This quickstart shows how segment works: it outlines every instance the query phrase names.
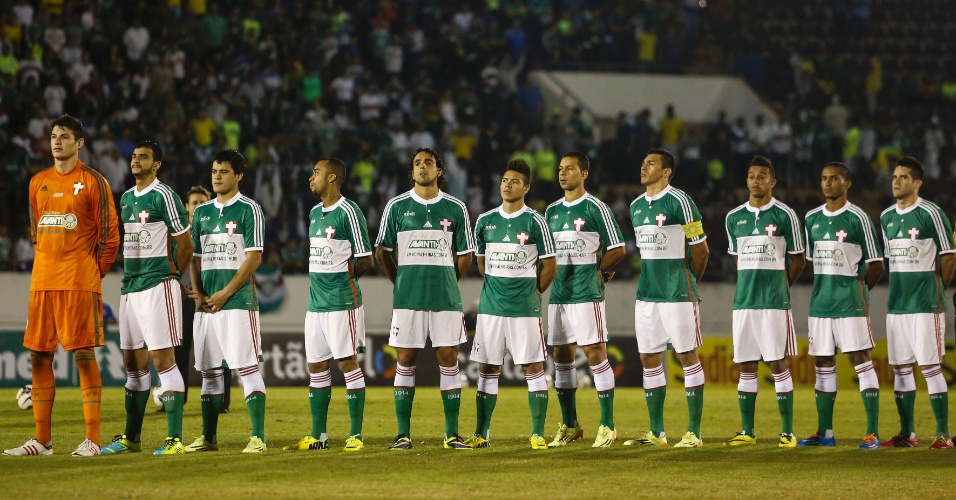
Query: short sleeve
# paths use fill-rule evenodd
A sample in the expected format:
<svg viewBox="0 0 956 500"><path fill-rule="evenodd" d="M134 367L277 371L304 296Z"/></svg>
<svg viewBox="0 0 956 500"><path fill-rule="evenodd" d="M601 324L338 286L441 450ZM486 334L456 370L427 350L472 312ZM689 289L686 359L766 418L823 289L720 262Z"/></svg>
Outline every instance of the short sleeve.
<svg viewBox="0 0 956 500"><path fill-rule="evenodd" d="M371 254L371 246L368 235L367 222L364 215L358 207L351 204L347 203L342 205L348 220L349 230L349 239L351 244L354 257L363 257Z"/></svg>
<svg viewBox="0 0 956 500"><path fill-rule="evenodd" d="M247 203L248 209L245 217L243 229L245 252L263 251L264 243L264 220L263 213L260 206L255 202L251 200Z"/></svg>
<svg viewBox="0 0 956 500"><path fill-rule="evenodd" d="M532 236L536 244L539 259L548 258L555 256L555 244L551 233L544 218L539 213L534 213L532 224Z"/></svg>

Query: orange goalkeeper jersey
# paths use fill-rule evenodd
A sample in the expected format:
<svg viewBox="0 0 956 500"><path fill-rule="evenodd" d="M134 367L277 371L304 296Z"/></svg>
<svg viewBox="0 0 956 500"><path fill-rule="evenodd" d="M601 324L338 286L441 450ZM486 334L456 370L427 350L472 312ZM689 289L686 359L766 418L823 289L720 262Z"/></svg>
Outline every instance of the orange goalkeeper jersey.
<svg viewBox="0 0 956 500"><path fill-rule="evenodd" d="M31 180L29 189L32 238L35 246L35 256L30 291L59 290L89 291L101 293L101 276L108 272L116 257L119 246L118 222L111 190L105 177L92 168L78 161L73 171L62 175L53 167L37 173Z"/></svg>

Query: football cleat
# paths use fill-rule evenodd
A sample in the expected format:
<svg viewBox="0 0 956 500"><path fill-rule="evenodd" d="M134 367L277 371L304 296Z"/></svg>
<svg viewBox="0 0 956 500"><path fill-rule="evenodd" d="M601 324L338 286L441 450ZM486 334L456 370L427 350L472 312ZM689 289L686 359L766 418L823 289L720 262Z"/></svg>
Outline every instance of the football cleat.
<svg viewBox="0 0 956 500"><path fill-rule="evenodd" d="M954 448L954 444L950 436L946 435L936 435L929 447L931 449L950 449Z"/></svg>
<svg viewBox="0 0 956 500"><path fill-rule="evenodd" d="M540 450L549 449L546 440L541 436L537 434L533 434L530 438L531 449L536 450Z"/></svg>
<svg viewBox="0 0 956 500"><path fill-rule="evenodd" d="M89 457L96 456L100 455L100 447L95 443L88 439L86 439L78 446L76 450L71 453L71 456L76 457Z"/></svg>
<svg viewBox="0 0 956 500"><path fill-rule="evenodd" d="M595 440L592 446L595 448L610 447L613 442L617 439L617 431L604 425L600 425Z"/></svg>
<svg viewBox="0 0 956 500"><path fill-rule="evenodd" d="M625 441L623 444L626 446L633 446L637 445L642 446L659 446L664 447L668 446L666 436L662 432L660 436L655 435L652 431L647 431L646 433L635 439Z"/></svg>
<svg viewBox="0 0 956 500"><path fill-rule="evenodd" d="M881 445L879 437L874 434L868 434L864 439L863 443L858 447L861 449L866 449L870 450L875 449L879 449Z"/></svg>
<svg viewBox="0 0 956 500"><path fill-rule="evenodd" d="M267 447L265 443L257 436L251 436L249 442L245 448L241 453L263 453L267 451Z"/></svg>
<svg viewBox="0 0 956 500"><path fill-rule="evenodd" d="M130 453L142 452L142 444L138 442L133 442L128 439L126 435L116 435L110 444L101 448L101 454L106 455Z"/></svg>
<svg viewBox="0 0 956 500"><path fill-rule="evenodd" d="M294 451L321 450L329 449L330 445L328 439L322 440L316 439L310 435L304 437L296 443L289 445L283 447L283 450Z"/></svg>
<svg viewBox="0 0 956 500"><path fill-rule="evenodd" d="M778 447L783 448L792 448L797 446L797 441L792 433L780 433L779 438Z"/></svg>
<svg viewBox="0 0 956 500"><path fill-rule="evenodd" d="M459 434L455 434L446 439L443 444L443 448L448 449L466 449L468 450L473 449L465 443L463 438Z"/></svg>
<svg viewBox="0 0 956 500"><path fill-rule="evenodd" d="M176 436L166 438L164 444L153 452L153 456L172 455L180 455L186 453L185 446L178 435Z"/></svg>
<svg viewBox="0 0 956 500"><path fill-rule="evenodd" d="M689 431L684 434L681 441L674 445L675 448L688 448L703 447L703 441L694 433Z"/></svg>
<svg viewBox="0 0 956 500"><path fill-rule="evenodd" d="M409 437L403 434L399 434L395 439L392 445L388 446L388 450L393 451L401 451L408 450L412 448L412 443Z"/></svg>
<svg viewBox="0 0 956 500"><path fill-rule="evenodd" d="M471 448L487 448L491 446L490 440L487 440L477 434L475 434L465 439L464 443Z"/></svg>
<svg viewBox="0 0 956 500"><path fill-rule="evenodd" d="M562 423L561 422L553 440L547 445L550 447L557 447L564 446L583 437L583 430L579 425L575 427L570 427Z"/></svg>
<svg viewBox="0 0 956 500"><path fill-rule="evenodd" d="M816 432L804 440L799 440L796 445L801 447L806 446L814 446L833 447L836 445L834 436L828 438L819 436L819 433Z"/></svg>
<svg viewBox="0 0 956 500"><path fill-rule="evenodd" d="M207 441L205 436L201 435L193 442L185 447L186 453L200 452L215 451L219 450L217 443Z"/></svg>
<svg viewBox="0 0 956 500"><path fill-rule="evenodd" d="M351 452L358 451L363 449L364 445L362 441L358 435L353 435L348 438L344 447L342 451Z"/></svg>
<svg viewBox="0 0 956 500"><path fill-rule="evenodd" d="M723 444L725 446L755 446L757 442L756 438L748 435L741 431L736 433L733 437L724 441Z"/></svg>
<svg viewBox="0 0 956 500"><path fill-rule="evenodd" d="M913 437L909 437L902 435L896 435L886 441L880 443L881 447L913 448L918 447L918 440L913 434Z"/></svg>
<svg viewBox="0 0 956 500"><path fill-rule="evenodd" d="M3 455L12 456L32 456L53 455L53 449L52 444L48 446L44 446L35 439L32 438L23 445L13 448L4 450Z"/></svg>

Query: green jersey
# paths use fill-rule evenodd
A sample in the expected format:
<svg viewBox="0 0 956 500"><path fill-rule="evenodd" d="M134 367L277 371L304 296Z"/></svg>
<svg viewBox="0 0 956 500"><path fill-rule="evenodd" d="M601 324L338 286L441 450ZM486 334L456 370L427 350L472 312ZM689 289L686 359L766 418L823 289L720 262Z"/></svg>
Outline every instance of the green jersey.
<svg viewBox="0 0 956 500"><path fill-rule="evenodd" d="M641 273L636 294L638 300L653 302L694 302L698 301L697 277L691 264L692 260L693 246L704 242L706 238L698 209L689 196L680 190L670 185L653 197L642 194L630 204L630 215L635 232L636 244L641 256Z"/></svg>
<svg viewBox="0 0 956 500"><path fill-rule="evenodd" d="M796 213L788 206L773 198L766 206L754 207L748 202L730 211L725 218L729 244L728 253L737 257L737 281L734 300L734 309L790 309L789 281L786 264L786 254L804 254L803 234Z"/></svg>
<svg viewBox="0 0 956 500"><path fill-rule="evenodd" d="M353 259L371 255L371 247L368 237L367 222L359 207L352 201L343 197L331 206L325 208L321 202L310 211L309 239L310 243L309 273L310 277L310 296L308 310L312 312L326 312L356 309L362 305L362 296L357 279L353 273Z"/></svg>
<svg viewBox="0 0 956 500"><path fill-rule="evenodd" d="M940 275L940 255L954 252L953 230L950 221L938 206L918 197L916 203L902 211L896 205L889 207L881 215L885 252L889 262L889 283L888 314L941 313L946 311L944 288Z"/></svg>
<svg viewBox="0 0 956 500"><path fill-rule="evenodd" d="M807 246L807 259L813 263L814 278L811 295L809 316L823 318L867 317L869 313L869 294L865 279L867 263L883 260L883 255L878 243L876 230L869 216L859 207L849 203L834 212L827 211L825 205L808 212L805 226Z"/></svg>
<svg viewBox="0 0 956 500"><path fill-rule="evenodd" d="M190 228L186 211L179 196L168 186L155 179L150 185L140 192L135 187L128 190L121 196L121 219L124 223L124 239L123 243L124 273L121 290L121 294L125 294L147 290L169 279L180 279L180 271L175 261L175 245L172 238L187 232Z"/></svg>
<svg viewBox="0 0 956 500"><path fill-rule="evenodd" d="M508 317L540 317L540 295L537 291L538 260L555 256L554 242L545 220L539 213L525 206L510 215L500 207L480 215L475 223L475 239L477 246L477 255L484 258L484 280L477 313Z"/></svg>
<svg viewBox="0 0 956 500"><path fill-rule="evenodd" d="M197 207L193 215L193 229L192 234L195 251L194 255L201 258L201 278L203 289L207 295L211 295L225 288L234 277L245 260L247 252L263 252L264 219L261 207L253 200L238 193L224 204L220 204L216 198ZM258 310L253 276L249 281L227 300L222 309Z"/></svg>
<svg viewBox="0 0 956 500"><path fill-rule="evenodd" d="M582 197L572 202L561 199L548 206L545 215L555 243L557 273L551 286L550 304L592 303L604 301L604 282L601 271L600 262L607 251L624 245L622 233L610 209L607 205L588 193L584 193Z"/></svg>
<svg viewBox="0 0 956 500"><path fill-rule="evenodd" d="M422 199L411 190L390 200L384 209L376 246L395 253L394 257L397 263L397 273L393 295L393 308L438 311L462 311L461 296L457 281L456 256L473 252L475 247L467 209L460 200L440 191L437 197L428 200Z"/></svg>

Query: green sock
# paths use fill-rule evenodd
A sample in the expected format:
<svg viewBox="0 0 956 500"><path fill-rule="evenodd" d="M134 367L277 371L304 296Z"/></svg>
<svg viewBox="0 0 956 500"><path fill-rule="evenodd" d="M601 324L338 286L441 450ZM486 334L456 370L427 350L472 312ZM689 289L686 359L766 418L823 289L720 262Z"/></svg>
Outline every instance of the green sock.
<svg viewBox="0 0 956 500"><path fill-rule="evenodd" d="M211 443L217 443L217 433L218 421L223 402L224 396L220 394L218 395L201 395L202 428L202 432L205 440Z"/></svg>
<svg viewBox="0 0 956 500"><path fill-rule="evenodd" d="M476 434L486 439L489 438L488 431L489 433L493 413L497 400L497 394L489 394L482 392L476 392Z"/></svg>
<svg viewBox="0 0 956 500"><path fill-rule="evenodd" d="M452 390L442 391L441 396L444 410L445 422L445 435L446 439L459 433L458 428L458 424L461 401L461 388ZM490 414L489 416L489 426L490 424Z"/></svg>
<svg viewBox="0 0 956 500"><path fill-rule="evenodd" d="M150 391L133 391L125 389L126 425L125 434L129 440L136 442L140 442L141 438L142 426L148 401L150 397Z"/></svg>
<svg viewBox="0 0 956 500"><path fill-rule="evenodd" d="M869 389L861 391L861 395L867 419L867 427L866 434L878 435L879 431L879 389Z"/></svg>
<svg viewBox="0 0 956 500"><path fill-rule="evenodd" d="M246 397L246 403L252 426L252 430L251 435L258 437L265 442L264 426L265 416L266 394L257 392Z"/></svg>
<svg viewBox="0 0 956 500"><path fill-rule="evenodd" d="M776 393L778 408L781 417L782 427L782 433L787 434L793 434L793 406L794 408L793 391L782 393L780 392Z"/></svg>
<svg viewBox="0 0 956 500"><path fill-rule="evenodd" d="M167 421L168 437L179 436L182 438L182 431L183 409L185 393L168 392L163 394L162 399Z"/></svg>
<svg viewBox="0 0 956 500"><path fill-rule="evenodd" d="M614 389L608 389L610 390L597 392L601 411L600 424L609 427L610 429L614 429L613 411L614 409Z"/></svg>
<svg viewBox="0 0 956 500"><path fill-rule="evenodd" d="M660 436L664 431L664 421L663 417L664 409L664 404L666 396L666 385L652 390L645 389L645 396L649 414L650 426L650 430L656 436Z"/></svg>
<svg viewBox="0 0 956 500"><path fill-rule="evenodd" d="M936 435L949 435L948 426L948 392L941 392L943 393L931 394L929 396L930 402L937 424Z"/></svg>
<svg viewBox="0 0 956 500"><path fill-rule="evenodd" d="M536 434L542 436L544 435L544 428L546 419L549 396L547 391L539 392L528 392L528 400L531 413L532 425L532 434Z"/></svg>
<svg viewBox="0 0 956 500"><path fill-rule="evenodd" d="M312 424L311 437L319 439L321 435L327 433L327 416L332 392L331 387L319 389L309 387L309 401Z"/></svg>
<svg viewBox="0 0 956 500"><path fill-rule="evenodd" d="M901 391L894 391L895 400L900 420L901 428L900 435L909 438L911 434L915 432L915 424L914 420L915 408L915 391L899 392Z"/></svg>
<svg viewBox="0 0 956 500"><path fill-rule="evenodd" d="M576 412L576 388L569 389L556 389L555 391L558 397L559 403L561 410L563 423L569 427L578 427L578 422Z"/></svg>
<svg viewBox="0 0 956 500"><path fill-rule="evenodd" d="M361 436L362 432L366 394L365 388L347 391L346 396L350 420L350 436Z"/></svg>
<svg viewBox="0 0 956 500"><path fill-rule="evenodd" d="M701 385L693 388L685 388L685 392L688 408L688 414L689 418L687 432L693 432L696 436L700 437L700 427L702 416L704 390L704 386ZM663 404L661 410L661 420L663 420Z"/></svg>
<svg viewBox="0 0 956 500"><path fill-rule="evenodd" d="M738 391L738 403L741 415L742 431L745 434L752 437L754 436L754 429L755 409L757 394Z"/></svg>
<svg viewBox="0 0 956 500"><path fill-rule="evenodd" d="M415 388L401 387L394 388L394 396L396 413L398 424L398 434L410 437L410 422L412 411L412 407L415 394Z"/></svg>
<svg viewBox="0 0 956 500"><path fill-rule="evenodd" d="M815 400L818 416L818 434L821 438L826 437L826 431L833 431L833 410L837 393L832 393L815 391Z"/></svg>

